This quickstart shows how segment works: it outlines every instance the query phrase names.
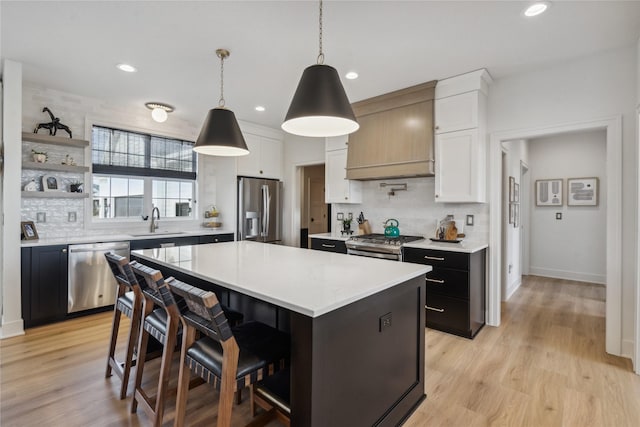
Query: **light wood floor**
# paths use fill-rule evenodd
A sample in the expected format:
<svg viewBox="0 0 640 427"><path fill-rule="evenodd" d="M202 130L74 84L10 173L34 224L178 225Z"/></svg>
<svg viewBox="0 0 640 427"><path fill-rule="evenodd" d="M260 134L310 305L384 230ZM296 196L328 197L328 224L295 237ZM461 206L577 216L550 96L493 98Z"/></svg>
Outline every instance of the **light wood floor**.
<svg viewBox="0 0 640 427"><path fill-rule="evenodd" d="M426 334L426 360L427 398L407 422L406 426L557 426L640 426L640 376L633 375L630 360L607 355L604 351L604 287L569 281L527 277L520 290L503 307L503 325L499 328L485 327L473 341L427 329ZM29 330L25 336L0 341L0 422L2 426L147 426L151 423L140 408L136 414L129 414L130 398L118 401L119 378L103 379L111 314L105 313ZM215 425L217 393L205 385L190 391L187 424L194 426ZM244 426L250 419L247 399L234 409L233 426ZM146 366L147 380L151 381L159 366L155 359ZM170 402L165 413L166 427L173 424L174 403Z"/></svg>

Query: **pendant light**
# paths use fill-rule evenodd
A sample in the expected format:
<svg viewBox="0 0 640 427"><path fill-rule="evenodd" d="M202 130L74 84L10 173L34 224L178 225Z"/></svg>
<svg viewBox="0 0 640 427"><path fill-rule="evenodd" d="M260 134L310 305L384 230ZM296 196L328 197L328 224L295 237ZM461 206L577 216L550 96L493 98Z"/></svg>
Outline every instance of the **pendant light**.
<svg viewBox="0 0 640 427"><path fill-rule="evenodd" d="M240 156L250 154L233 112L225 107L225 102L223 92L223 81L224 61L231 53L225 49L217 49L216 52L221 61L221 80L219 105L209 111L195 145L193 150L201 154L219 156Z"/></svg>
<svg viewBox="0 0 640 427"><path fill-rule="evenodd" d="M324 64L324 54L322 48L322 0L319 1L319 54L317 58L317 64L307 67L304 71L292 100L284 122L281 126L284 131L301 136L318 137L329 137L349 134L355 132L359 127L349 101L343 87L336 69Z"/></svg>

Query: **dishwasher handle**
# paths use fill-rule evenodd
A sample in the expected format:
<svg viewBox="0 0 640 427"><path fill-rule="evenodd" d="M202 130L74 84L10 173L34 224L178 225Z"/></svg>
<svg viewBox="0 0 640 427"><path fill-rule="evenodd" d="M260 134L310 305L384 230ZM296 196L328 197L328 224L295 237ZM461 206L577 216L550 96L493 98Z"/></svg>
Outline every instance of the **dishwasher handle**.
<svg viewBox="0 0 640 427"><path fill-rule="evenodd" d="M103 247L92 247L94 248L78 247L74 248L73 246L69 246L69 252L72 253L100 252L103 251L112 251L125 249L129 249L129 244L123 244L121 245L111 245Z"/></svg>

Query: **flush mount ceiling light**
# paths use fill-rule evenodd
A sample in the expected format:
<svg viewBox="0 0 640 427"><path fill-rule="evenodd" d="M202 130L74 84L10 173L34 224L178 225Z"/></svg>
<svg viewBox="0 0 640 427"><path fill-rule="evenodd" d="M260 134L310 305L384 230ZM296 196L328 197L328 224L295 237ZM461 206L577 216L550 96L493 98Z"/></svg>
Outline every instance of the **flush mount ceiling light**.
<svg viewBox="0 0 640 427"><path fill-rule="evenodd" d="M153 120L157 122L162 123L166 121L168 117L168 113L174 112L174 107L166 104L154 102L144 103L146 107L152 110L151 115Z"/></svg>
<svg viewBox="0 0 640 427"><path fill-rule="evenodd" d="M324 54L322 48L322 0L319 1L319 54L317 58L317 64L307 67L304 71L292 100L284 122L281 126L284 131L301 136L318 137L329 137L349 134L355 132L359 127L352 109L336 69L324 64Z"/></svg>
<svg viewBox="0 0 640 427"><path fill-rule="evenodd" d="M123 63L115 65L117 68L122 71L132 73L137 71L137 70L134 66L127 64Z"/></svg>
<svg viewBox="0 0 640 427"><path fill-rule="evenodd" d="M250 154L239 127L234 113L225 108L225 102L223 93L224 79L223 81L224 61L231 53L225 49L216 49L216 55L221 59L220 97L218 107L209 110L200 133L193 149L198 153L207 155L222 156L240 156Z"/></svg>
<svg viewBox="0 0 640 427"><path fill-rule="evenodd" d="M539 15L543 13L548 9L549 5L548 3L542 2L538 2L532 4L525 9L524 14L527 17L533 17Z"/></svg>

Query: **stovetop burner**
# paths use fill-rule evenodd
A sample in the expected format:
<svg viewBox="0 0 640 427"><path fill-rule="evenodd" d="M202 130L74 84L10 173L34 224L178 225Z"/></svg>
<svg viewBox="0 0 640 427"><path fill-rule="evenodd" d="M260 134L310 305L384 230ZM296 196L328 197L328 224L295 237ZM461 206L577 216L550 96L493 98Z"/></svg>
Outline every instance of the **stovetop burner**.
<svg viewBox="0 0 640 427"><path fill-rule="evenodd" d="M361 243L374 244L380 244L400 246L400 245L414 241L425 239L421 236L413 236L401 235L397 237L388 237L383 234L379 233L373 233L364 235L352 236L349 240Z"/></svg>

